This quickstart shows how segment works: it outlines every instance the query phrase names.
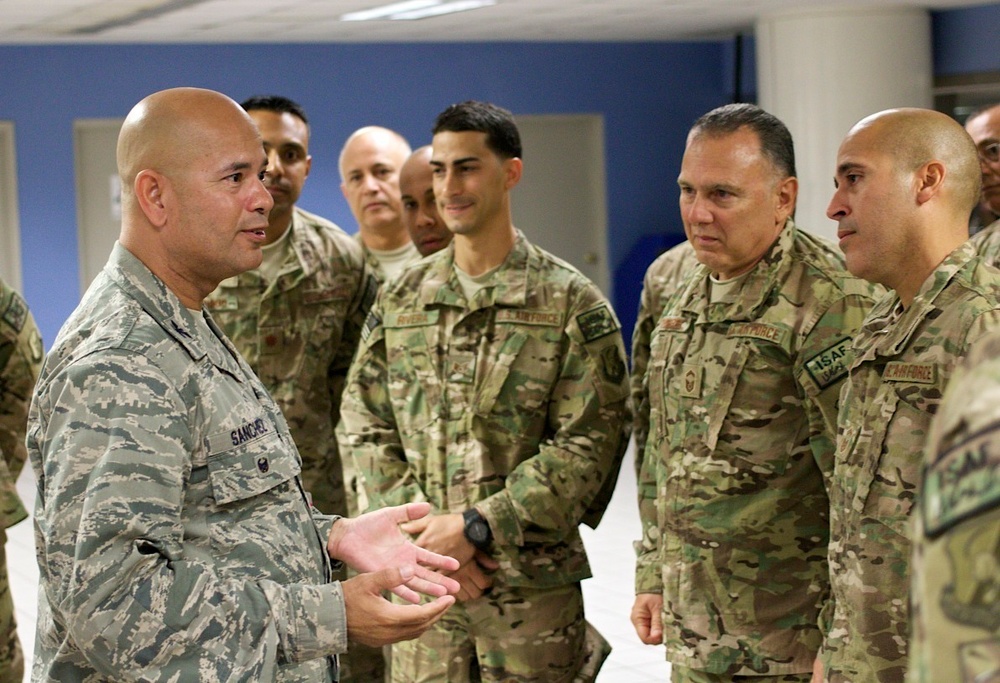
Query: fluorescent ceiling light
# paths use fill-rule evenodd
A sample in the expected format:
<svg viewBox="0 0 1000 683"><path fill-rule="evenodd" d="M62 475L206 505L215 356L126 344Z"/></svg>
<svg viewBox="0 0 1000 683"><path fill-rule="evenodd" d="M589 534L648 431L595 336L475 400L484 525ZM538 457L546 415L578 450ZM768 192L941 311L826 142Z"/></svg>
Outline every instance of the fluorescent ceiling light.
<svg viewBox="0 0 1000 683"><path fill-rule="evenodd" d="M420 9L403 12L391 15L388 19L395 20L414 20L475 9L483 7L495 5L495 0L457 0L455 1Z"/></svg>
<svg viewBox="0 0 1000 683"><path fill-rule="evenodd" d="M399 20L414 20L458 12L495 5L497 0L455 0L447 3L440 0L408 0L361 11L344 14L340 16L340 21L366 21L378 19Z"/></svg>
<svg viewBox="0 0 1000 683"><path fill-rule="evenodd" d="M341 15L340 21L366 21L375 19L386 18L394 14L435 6L441 4L441 0L406 0L408 1L394 3L377 7L371 9L348 13Z"/></svg>

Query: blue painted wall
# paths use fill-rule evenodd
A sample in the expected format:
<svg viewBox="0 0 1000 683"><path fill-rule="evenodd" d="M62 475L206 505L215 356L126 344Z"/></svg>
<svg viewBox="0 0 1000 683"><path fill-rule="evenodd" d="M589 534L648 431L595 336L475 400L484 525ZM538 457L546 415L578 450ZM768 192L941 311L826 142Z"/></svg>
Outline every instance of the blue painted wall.
<svg viewBox="0 0 1000 683"><path fill-rule="evenodd" d="M337 158L342 141L357 127L375 122L399 130L415 145L429 142L432 118L449 103L470 98L491 100L519 114L601 113L605 120L610 264L618 293L640 287L643 265L618 272L635 245L650 233L683 233L676 210L674 185L686 131L698 114L730 100L731 85L724 63L729 42L618 44L206 45L136 46L0 46L0 119L14 120L16 126L25 295L49 344L79 299L72 133L74 118L124 117L134 103L152 91L179 85L208 86L240 99L251 94L273 92L288 95L304 104L313 126L311 175L300 203L352 231L356 228L339 190ZM624 325L630 330L635 311L618 306Z"/></svg>
<svg viewBox="0 0 1000 683"><path fill-rule="evenodd" d="M617 312L630 335L643 270L661 248L680 240L683 232L676 208L675 181L687 128L704 111L730 101L736 93L736 40L683 43L476 43L472 44L0 46L0 117L16 124L25 295L49 344L79 299L72 133L74 118L122 118L134 103L150 92L182 84L213 88L239 99L252 94L275 92L297 99L306 107L313 125L313 168L300 204L354 231L354 223L340 193L336 158L343 139L357 127L375 122L399 130L415 145L428 142L431 120L447 103L470 98L491 100L519 114L600 113L605 118L609 252ZM935 71L940 75L999 71L1000 2L984 6L933 13ZM740 100L753 101L756 96L753 38L747 33L741 47Z"/></svg>

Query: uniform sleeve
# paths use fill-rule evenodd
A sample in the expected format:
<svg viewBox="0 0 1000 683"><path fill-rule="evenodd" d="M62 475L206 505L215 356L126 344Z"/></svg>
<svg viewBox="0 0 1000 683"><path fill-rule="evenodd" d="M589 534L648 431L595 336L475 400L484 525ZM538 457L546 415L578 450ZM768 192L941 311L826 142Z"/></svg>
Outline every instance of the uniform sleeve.
<svg viewBox="0 0 1000 683"><path fill-rule="evenodd" d="M589 288L578 305L571 309L559 372L551 393L547 412L548 436L541 441L537 453L522 462L509 473L502 490L477 503L476 508L487 518L498 545L522 546L528 541L550 541L563 538L583 521L595 527L610 498L631 430L628 400L629 388L624 347L618 323L610 307L595 290Z"/></svg>
<svg viewBox="0 0 1000 683"><path fill-rule="evenodd" d="M184 541L186 536L205 537L213 514L231 514L227 511L186 512L189 529L182 518L188 487L207 477L206 467L192 468L193 435L188 425L199 408L185 405L169 377L144 358L121 351L97 353L59 373L35 398L28 437L29 452L39 480L39 498L36 510L36 537L44 598L54 615L56 635L73 641L94 669L116 680L170 681L183 680L273 680L278 665L314 659L346 651L346 619L340 585L284 584L252 576L218 575L206 546ZM261 545L275 552L272 540L273 528L262 533Z"/></svg>
<svg viewBox="0 0 1000 683"><path fill-rule="evenodd" d="M654 452L637 455L639 464L637 486L642 538L634 543L637 558L636 563L635 593L661 593L663 588L661 573L663 564L659 551L659 544L661 533L658 522L658 499L656 487L656 474L655 470L658 459L655 454L656 444L647 442L646 448Z"/></svg>
<svg viewBox="0 0 1000 683"><path fill-rule="evenodd" d="M388 373L381 307L377 302L367 317L362 334L363 339L356 358L349 373L341 413L341 428L338 432L342 454L350 453L354 460L370 509L428 500L407 461L388 393Z"/></svg>
<svg viewBox="0 0 1000 683"><path fill-rule="evenodd" d="M650 410L646 370L649 363L651 335L656 322L653 309L654 285L648 271L644 280L636 322L633 332L630 387L633 412L633 432L635 447L635 465L637 476L640 471L649 429Z"/></svg>
<svg viewBox="0 0 1000 683"><path fill-rule="evenodd" d="M356 266L360 269L359 288L350 304L350 308L346 316L339 346L331 362L328 372L328 383L330 390L332 424L336 427L340 418L342 399L348 373L359 345L365 320L374 300L378 286L377 282L366 266L363 259L359 258Z"/></svg>
<svg viewBox="0 0 1000 683"><path fill-rule="evenodd" d="M809 441L814 458L821 470L828 489L833 472L840 392L852 361L850 350L852 339L870 310L873 303L870 298L855 293L840 298L829 306L806 337L796 365L796 379L805 394L805 408L810 428Z"/></svg>
<svg viewBox="0 0 1000 683"><path fill-rule="evenodd" d="M5 319L0 321L0 528L10 527L26 518L28 514L17 492L16 483L26 459L25 440L28 411L33 389L38 376L43 356L41 337L32 317L18 295L12 292L10 301L14 301L13 297L24 306L20 329L16 329Z"/></svg>

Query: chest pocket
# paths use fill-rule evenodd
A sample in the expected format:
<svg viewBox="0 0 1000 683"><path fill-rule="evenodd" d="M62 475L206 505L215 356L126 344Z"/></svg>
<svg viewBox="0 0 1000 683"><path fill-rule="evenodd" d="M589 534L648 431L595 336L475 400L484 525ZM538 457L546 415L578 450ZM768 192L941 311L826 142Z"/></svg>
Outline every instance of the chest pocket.
<svg viewBox="0 0 1000 683"><path fill-rule="evenodd" d="M863 424L848 427L853 433L853 447L837 448L837 467L843 470L854 488L847 503L853 512L860 513L863 518L877 520L902 537L908 534L908 519L911 512L919 480L923 446L926 442L931 421L941 398L941 372L937 365L888 363L869 409L863 417ZM918 372L919 382L907 377L908 373Z"/></svg>
<svg viewBox="0 0 1000 683"><path fill-rule="evenodd" d="M282 441L274 427L266 418L259 418L230 430L209 436L208 474L214 499L220 506L259 496L293 479L299 474L301 468L293 450Z"/></svg>
<svg viewBox="0 0 1000 683"><path fill-rule="evenodd" d="M687 337L681 334L656 330L652 338L650 346L650 359L647 368L647 375L644 380L647 385L650 414L650 432L648 436L648 444L658 444L667 434L668 417L672 415L676 416L679 409L678 396L674 393L667 393L667 369L671 364L671 355L678 346L682 346Z"/></svg>
<svg viewBox="0 0 1000 683"><path fill-rule="evenodd" d="M385 344L388 367L388 389L397 426L401 434L412 435L421 433L442 411L442 389L437 360L438 338L438 311L430 311L412 314L388 314L384 323Z"/></svg>
<svg viewBox="0 0 1000 683"><path fill-rule="evenodd" d="M707 449L732 456L773 474L782 474L794 449L804 437L805 422L800 409L801 401L793 378L790 359L781 345L763 340L737 337L729 339L718 355L705 363L705 385L701 397L707 421L705 440Z"/></svg>
<svg viewBox="0 0 1000 683"><path fill-rule="evenodd" d="M557 380L560 355L556 345L543 337L537 338L524 332L515 330L510 332L500 345L491 365L485 373L476 395L474 405L475 414L487 420L491 429L505 432L513 438L534 439L538 433L537 423L544 424L551 391Z"/></svg>

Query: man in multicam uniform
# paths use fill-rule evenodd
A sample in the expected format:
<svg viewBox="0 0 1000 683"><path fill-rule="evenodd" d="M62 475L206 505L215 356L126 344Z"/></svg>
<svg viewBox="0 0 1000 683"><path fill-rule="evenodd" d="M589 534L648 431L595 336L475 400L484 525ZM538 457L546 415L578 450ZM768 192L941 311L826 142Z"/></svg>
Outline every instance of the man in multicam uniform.
<svg viewBox="0 0 1000 683"><path fill-rule="evenodd" d="M648 366L652 333L670 297L676 294L679 286L693 271L699 263L690 242L685 240L654 259L645 273L637 317L633 332L631 365L632 369L630 380L633 412L633 438L635 445L635 463L636 475L640 473L642 459L649 431L649 401L646 371Z"/></svg>
<svg viewBox="0 0 1000 683"><path fill-rule="evenodd" d="M834 193L827 215L839 223L838 234L849 271L893 290L876 304L853 342L853 362L841 396L834 473L830 488L831 518L830 563L832 598L821 619L825 637L819 662L828 682L902 683L907 662L910 514L921 479L921 457L931 422L953 370L973 341L1000 325L1000 272L979 260L967 238L968 216L979 198L979 165L974 144L959 124L944 114L922 109L887 110L863 119L852 128L838 150Z"/></svg>
<svg viewBox="0 0 1000 683"><path fill-rule="evenodd" d="M417 544L460 559L461 601L437 627L412 644L392 647L392 677L399 682L538 681L593 681L610 648L585 619L579 582L591 574L577 525L597 523L611 494L629 434L627 367L618 321L603 294L576 269L530 244L511 222L510 192L522 175L520 138L510 113L488 103L468 102L450 106L436 118L433 141L434 188L440 212L455 237L450 246L407 270L383 288L366 324L366 335L348 381L342 419L371 500L381 505L407 500L429 500L436 514L404 528L417 535ZM488 595L483 593L490 579L478 560L484 556L498 563Z"/></svg>
<svg viewBox="0 0 1000 683"><path fill-rule="evenodd" d="M6 529L25 519L27 513L17 493L16 482L26 460L25 439L28 410L32 392L43 360L42 340L34 320L23 298L0 279L0 457L0 559L0 681L20 682L24 676L24 660L16 629L15 611L10 588L5 549Z"/></svg>
<svg viewBox="0 0 1000 683"><path fill-rule="evenodd" d="M914 548L911 587L911 644L907 682L912 683L998 683L1000 677L1000 478L1000 334L991 334L974 344L962 365L954 374L932 425L924 456L924 475L914 514Z"/></svg>
<svg viewBox="0 0 1000 683"><path fill-rule="evenodd" d="M982 183L980 207L981 211L996 216L1000 216L1000 103L973 113L966 119L965 128L976 145L979 156ZM1000 264L1000 220L995 220L989 222L971 238L980 256L988 263L995 266Z"/></svg>
<svg viewBox="0 0 1000 683"><path fill-rule="evenodd" d="M700 117L689 134L679 177L681 214L688 237L701 264L667 305L653 333L647 377L651 425L639 482L643 538L637 545L636 599L631 618L643 643L665 643L673 681L807 681L821 638L815 619L827 592L828 501L824 484L831 467L839 389L846 372L849 341L872 304L873 287L845 272L825 242L799 230L791 219L797 195L792 138L783 123L756 106L743 104L723 106Z"/></svg>
<svg viewBox="0 0 1000 683"><path fill-rule="evenodd" d="M433 174L430 162L433 150L427 145L416 149L404 163L399 174L399 182L402 210L402 221L421 257L426 257L446 247L452 241L453 236L438 212L433 187Z"/></svg>
<svg viewBox="0 0 1000 683"><path fill-rule="evenodd" d="M259 265L272 200L262 181L268 160L254 122L234 101L209 90L181 88L155 93L137 104L124 121L117 146L122 185L122 230L108 263L61 331L43 368L30 409L27 446L39 489L34 518L40 587L33 681L71 682L105 680L330 682L336 675L335 655L346 650L348 639L377 646L421 633L453 603L457 584L423 564L453 572L459 564L406 542L397 525L430 511L427 505L392 508L349 519L322 515L309 505L300 480L300 459L284 420L266 390L201 305L222 279ZM342 558L366 573L345 582L331 582L331 558ZM442 597L425 605L395 605L380 596L385 589L418 601L414 589Z"/></svg>
<svg viewBox="0 0 1000 683"><path fill-rule="evenodd" d="M281 96L254 97L241 103L261 132L269 162L264 182L274 201L266 231L261 266L223 281L205 302L206 307L269 391L284 416L303 461L301 479L315 506L324 513L342 515L358 511L347 507L342 464L334 434L344 382L360 337L360 330L376 292L377 282L366 273L362 252L356 241L334 224L296 206L312 163L308 148L310 133L305 113L298 104Z"/></svg>
<svg viewBox="0 0 1000 683"><path fill-rule="evenodd" d="M420 255L403 224L399 179L399 171L411 152L408 142L397 132L378 126L367 126L353 132L345 142L339 157L339 167L342 181L341 190L359 226L357 239L362 247L369 268L381 282L398 274L404 267L420 259Z"/></svg>

